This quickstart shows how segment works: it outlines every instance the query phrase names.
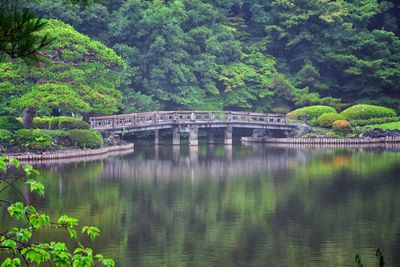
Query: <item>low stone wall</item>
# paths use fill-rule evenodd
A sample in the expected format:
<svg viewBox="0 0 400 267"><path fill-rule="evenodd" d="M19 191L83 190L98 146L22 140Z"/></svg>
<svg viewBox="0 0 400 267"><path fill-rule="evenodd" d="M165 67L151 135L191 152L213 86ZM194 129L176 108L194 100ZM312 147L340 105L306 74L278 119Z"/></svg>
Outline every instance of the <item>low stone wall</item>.
<svg viewBox="0 0 400 267"><path fill-rule="evenodd" d="M257 137L242 137L241 140L243 142L265 143L280 144L321 144L344 145L368 144L391 143L400 143L400 137L392 137L370 138L350 138L346 139L332 138L279 138Z"/></svg>
<svg viewBox="0 0 400 267"><path fill-rule="evenodd" d="M100 148L98 149L84 149L86 150L77 149L67 150L51 151L40 153L34 153L12 154L5 154L11 158L15 158L22 161L40 161L45 160L62 159L71 158L86 157L105 154L118 151L132 150L135 144L131 143L130 144L120 145Z"/></svg>

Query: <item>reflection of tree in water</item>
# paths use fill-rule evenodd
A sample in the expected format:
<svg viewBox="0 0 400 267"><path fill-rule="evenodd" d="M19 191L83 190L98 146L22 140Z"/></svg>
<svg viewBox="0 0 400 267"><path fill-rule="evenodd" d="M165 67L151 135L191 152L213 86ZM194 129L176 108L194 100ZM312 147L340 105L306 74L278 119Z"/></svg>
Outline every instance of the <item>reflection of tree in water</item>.
<svg viewBox="0 0 400 267"><path fill-rule="evenodd" d="M47 176L48 188L46 204L79 217L89 214L84 222L98 225L102 229L101 242L107 246L106 252L116 255L119 266L324 266L347 266L354 263L354 254L373 256L363 256L363 266L376 266L375 247L380 246L385 253L385 261L398 265L399 259L395 252L400 226L400 187L395 171L400 160L400 154L385 151L376 153L360 150L335 150L271 148L262 146L233 148L232 155L227 157L222 149L217 146L211 149L200 147L196 158L184 149L172 158L172 149L160 148L158 161L154 159L154 147L143 151L137 150L135 154L82 165L68 165L64 169L50 170ZM64 188L61 202L59 196L58 185L62 181ZM193 169L195 180L191 179ZM57 173L53 180L53 170Z"/></svg>

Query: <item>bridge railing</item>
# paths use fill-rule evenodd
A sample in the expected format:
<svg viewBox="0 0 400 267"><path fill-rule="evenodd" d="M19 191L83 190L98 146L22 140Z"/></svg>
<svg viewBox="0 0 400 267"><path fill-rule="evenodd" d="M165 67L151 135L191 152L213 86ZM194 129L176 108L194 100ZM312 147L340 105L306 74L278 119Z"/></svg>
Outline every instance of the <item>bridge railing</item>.
<svg viewBox="0 0 400 267"><path fill-rule="evenodd" d="M161 111L157 112L149 112L128 114L116 115L112 116L92 117L90 119L91 128L106 130L106 129L123 128L129 128L141 126L152 125L175 123L205 123L220 122L243 123L275 124L287 124L287 119L285 114L263 113L246 112L226 111Z"/></svg>

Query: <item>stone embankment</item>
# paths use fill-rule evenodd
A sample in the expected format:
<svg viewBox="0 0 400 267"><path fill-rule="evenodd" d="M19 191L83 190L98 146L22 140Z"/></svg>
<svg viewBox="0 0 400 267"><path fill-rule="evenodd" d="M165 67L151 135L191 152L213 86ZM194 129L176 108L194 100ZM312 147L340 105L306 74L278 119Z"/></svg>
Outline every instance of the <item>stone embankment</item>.
<svg viewBox="0 0 400 267"><path fill-rule="evenodd" d="M348 145L361 144L396 143L400 143L400 136L385 136L387 137L369 138L349 138L345 139L335 138L279 138L257 137L242 137L241 140L243 142L266 143L277 144L317 144Z"/></svg>
<svg viewBox="0 0 400 267"><path fill-rule="evenodd" d="M128 144L111 146L95 149L74 149L66 150L50 151L39 153L34 153L28 152L30 153L7 154L7 156L11 158L15 158L22 161L38 161L59 159L76 158L93 156L97 155L101 155L113 152L122 151L133 150L134 146L133 142Z"/></svg>

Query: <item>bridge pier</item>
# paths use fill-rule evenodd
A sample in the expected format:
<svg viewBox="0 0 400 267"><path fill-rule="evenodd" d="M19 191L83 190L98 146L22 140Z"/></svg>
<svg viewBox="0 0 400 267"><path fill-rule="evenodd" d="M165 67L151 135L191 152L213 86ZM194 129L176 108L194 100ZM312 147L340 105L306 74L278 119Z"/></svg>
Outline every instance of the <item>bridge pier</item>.
<svg viewBox="0 0 400 267"><path fill-rule="evenodd" d="M215 142L215 137L213 129L209 129L209 131L207 133L207 140L208 144L214 144Z"/></svg>
<svg viewBox="0 0 400 267"><path fill-rule="evenodd" d="M159 131L157 128L155 131L155 145L161 144L159 137Z"/></svg>
<svg viewBox="0 0 400 267"><path fill-rule="evenodd" d="M224 144L227 145L231 145L232 143L232 136L233 130L232 126L227 126L229 127L225 128L224 139Z"/></svg>
<svg viewBox="0 0 400 267"><path fill-rule="evenodd" d="M173 146L172 149L172 158L174 162L179 162L180 154L180 146Z"/></svg>
<svg viewBox="0 0 400 267"><path fill-rule="evenodd" d="M179 127L174 127L172 130L172 145L180 145L180 136Z"/></svg>
<svg viewBox="0 0 400 267"><path fill-rule="evenodd" d="M233 159L233 153L232 146L230 145L224 145L225 157L227 161L232 161Z"/></svg>
<svg viewBox="0 0 400 267"><path fill-rule="evenodd" d="M189 145L192 146L198 146L198 126L194 125L195 126L190 126L189 131Z"/></svg>

